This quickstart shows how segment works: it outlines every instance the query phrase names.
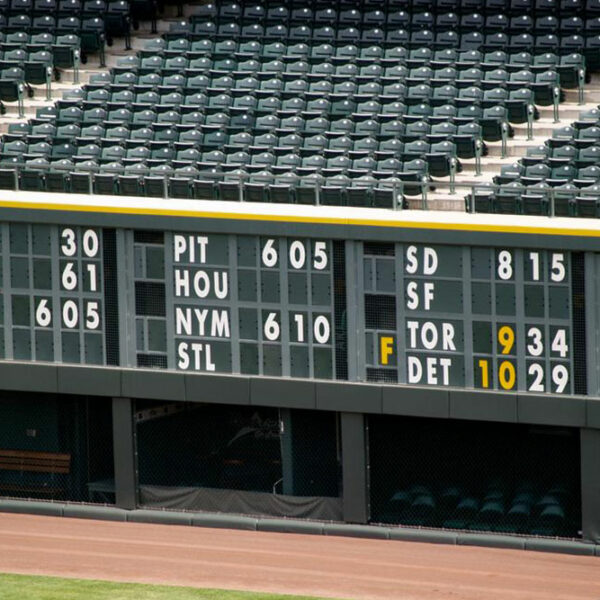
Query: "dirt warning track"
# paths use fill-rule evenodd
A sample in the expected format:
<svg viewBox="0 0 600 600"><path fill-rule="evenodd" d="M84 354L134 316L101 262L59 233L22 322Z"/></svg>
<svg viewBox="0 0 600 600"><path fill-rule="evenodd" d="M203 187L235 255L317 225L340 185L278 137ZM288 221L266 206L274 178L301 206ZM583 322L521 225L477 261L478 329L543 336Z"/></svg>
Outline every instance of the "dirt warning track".
<svg viewBox="0 0 600 600"><path fill-rule="evenodd" d="M179 526L110 522L0 513L0 572L39 574L118 581L167 584L359 599L430 600L446 599L459 600L557 600L600 599L600 559L592 557L394 541L226 530Z"/></svg>

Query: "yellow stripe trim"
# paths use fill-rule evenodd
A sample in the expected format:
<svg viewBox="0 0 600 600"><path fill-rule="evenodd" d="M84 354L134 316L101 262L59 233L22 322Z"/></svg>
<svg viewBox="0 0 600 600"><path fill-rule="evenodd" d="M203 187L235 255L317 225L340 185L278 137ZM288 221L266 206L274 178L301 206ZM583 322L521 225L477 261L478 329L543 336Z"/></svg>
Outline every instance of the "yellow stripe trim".
<svg viewBox="0 0 600 600"><path fill-rule="evenodd" d="M114 214L213 219L240 221L257 221L339 225L340 226L361 226L414 229L455 230L476 232L503 233L513 233L537 235L556 235L586 237L600 237L600 229L577 229L550 227L511 225L498 225L475 223L471 224L467 223L416 222L412 221L321 217L220 212L210 211L178 210L163 208L158 209L148 208L101 206L32 202L0 201L0 209L15 209Z"/></svg>

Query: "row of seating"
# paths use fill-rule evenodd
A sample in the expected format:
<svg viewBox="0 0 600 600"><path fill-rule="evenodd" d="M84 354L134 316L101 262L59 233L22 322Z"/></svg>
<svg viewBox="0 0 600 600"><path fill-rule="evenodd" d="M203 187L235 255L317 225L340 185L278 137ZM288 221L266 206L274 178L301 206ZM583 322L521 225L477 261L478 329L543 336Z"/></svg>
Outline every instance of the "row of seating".
<svg viewBox="0 0 600 600"><path fill-rule="evenodd" d="M390 176L409 170L429 171L435 176L448 176L452 161L457 169L457 145L447 140L430 144L421 140L403 144L392 138L382 144L369 137L355 140L345 137L306 136L292 135L279 138L281 144L291 144L271 147L266 145L246 146L222 143L226 141L236 141L218 132L202 136L200 142L196 142L195 130L189 130L177 136L177 130L165 129L160 136L125 139L114 137L96 139L89 137L67 138L53 144L40 134L18 139L7 136L2 143L0 155L2 162L13 162L18 158L24 161L39 157L72 159L76 165L92 159L100 164L120 160L126 165L151 159L165 163L172 161L207 168L222 167L225 171L243 167L250 172L268 169L275 173L295 172L302 176L317 172L329 176L347 174L356 177L376 172ZM252 139L260 144L269 134L256 136ZM473 145L473 136L465 135L465 141Z"/></svg>
<svg viewBox="0 0 600 600"><path fill-rule="evenodd" d="M336 10L339 18L351 23L364 14L378 10L388 14L393 11L402 10L417 12L421 11L444 12L506 12L510 14L557 15L570 15L584 12L591 15L600 14L600 2L596 0L328 0L294 0L286 2L279 0L269 0L265 2L236 1L215 3L211 2L194 7L194 15L201 18L218 19L262 20L273 21L311 22L322 17L328 19L327 10ZM357 18L355 11L361 15Z"/></svg>
<svg viewBox="0 0 600 600"><path fill-rule="evenodd" d="M457 122L468 122L485 118L507 119L508 111L501 101L492 100L483 108L479 101L483 96L478 88L466 88L467 93L460 95L464 102L462 106L460 100L447 99L442 105L443 97L433 108L429 103L429 96L415 96L416 102L382 98L357 102L353 99L330 101L326 99L306 101L307 111L302 111L302 104L293 102L291 85L287 96L273 95L259 98L247 93L240 97L238 102L223 99L226 91L213 95L198 92L187 95L177 91L166 91L158 96L162 103L153 105L157 115L156 122L189 123L197 119L197 124L220 125L234 129L253 128L255 120L260 119L259 128L269 130L281 128L317 132L330 131L330 121L335 121L342 130L349 130L349 123L337 121L345 118L353 120L357 127L365 121L369 121L364 127L375 128L370 121L377 120L381 122L398 119L408 122L425 120L431 124L451 117ZM150 113L146 112L150 104L147 100L155 96L138 97L133 91L126 89L108 95L115 101L103 100L106 96L99 90L89 92L89 101L76 99L59 101L59 115L62 120L80 120L86 112L90 118L103 114L111 120L129 122L147 122ZM528 97L519 97L516 102L526 101ZM303 93L304 89L299 86L296 93ZM52 111L48 109L42 114L51 115ZM193 114L184 121L183 116ZM106 103L106 110L99 109ZM289 119L284 124L281 119ZM131 102L137 98L139 103Z"/></svg>
<svg viewBox="0 0 600 600"><path fill-rule="evenodd" d="M585 187L578 187L571 183L564 184L556 187L552 187L544 181L526 188L518 182L513 182L494 191L483 187L477 187L465 199L466 212L532 215L589 218L600 218L600 183L591 179Z"/></svg>
<svg viewBox="0 0 600 600"><path fill-rule="evenodd" d="M500 175L496 176L494 181L498 184L504 184L514 181L519 181L525 185L536 183L541 180L546 180L552 185L556 180L564 179L577 185L579 180L583 180L582 185L586 185L587 181L591 174L590 168L600 163L600 120L581 120L570 126L555 129L552 138L543 145L528 149L527 155L511 165L502 166Z"/></svg>
<svg viewBox="0 0 600 600"><path fill-rule="evenodd" d="M0 189L69 193L183 198L188 199L285 203L320 205L395 208L402 204L402 196L407 185L398 180L368 180L360 186L351 185L341 177L319 180L301 179L295 180L288 175L277 179L277 183L270 181L264 173L240 178L237 173L225 174L201 173L192 168L169 170L145 170L151 174L143 175L134 172L142 169L120 169L124 174L107 172L95 174L83 171L70 171L62 164L42 169L40 163L27 166L17 171L0 168ZM415 189L419 188L415 177ZM203 175L203 179L193 178ZM113 162L115 169L119 166Z"/></svg>
<svg viewBox="0 0 600 600"><path fill-rule="evenodd" d="M353 27L366 29L377 28L392 30L397 28L410 29L429 29L440 31L456 29L460 32L471 31L522 33L535 33L539 34L563 32L568 33L588 34L600 31L600 22L598 17L590 17L584 18L578 15L558 16L551 14L536 17L529 14L512 15L505 13L488 13L484 14L477 12L459 14L455 12L434 13L429 11L421 12L412 12L401 10L387 13L379 10L363 13L355 9L343 12L338 15L334 9L329 8L317 12L314 19L304 18L297 19L297 24L318 27L328 25L335 28ZM190 21L192 25L210 22L218 26L242 20L245 26L257 26L273 24L294 24L293 20L289 21L283 14L281 18L258 17L265 12L264 6L254 4L245 8L243 18L231 16L222 19L200 16L192 16Z"/></svg>
<svg viewBox="0 0 600 600"><path fill-rule="evenodd" d="M86 15L93 16L103 16L108 12L130 12L127 0L112 0L108 2L100 0L0 0L0 10L4 15L22 14L34 16L39 15L76 16Z"/></svg>
<svg viewBox="0 0 600 600"><path fill-rule="evenodd" d="M159 94L161 104L175 104L225 110L252 109L262 112L286 110L284 102L305 94L308 102L303 110L325 113L334 116L387 114L392 115L416 115L420 118L434 114L434 109L443 105L452 105L472 111L477 118L476 106L480 105L487 109L498 104L513 108L515 122L527 122L527 116L518 116L535 103L542 105L554 105L558 117L558 104L562 97L557 72L551 69L535 75L525 69L513 74L508 82L488 80L489 85L467 79L452 83L443 81L428 83L409 80L409 86L383 78L383 86L374 77L358 84L350 77L333 82L326 78L305 78L296 74L286 77L270 73L267 79L238 75L201 74L201 69L186 69L183 74L166 69L157 73L151 71L147 73L125 72L113 76L114 84L108 84L94 78L86 90L66 93L66 99L109 101L116 94L115 101L135 103L156 100L156 96L140 97L136 96L148 93Z"/></svg>
<svg viewBox="0 0 600 600"><path fill-rule="evenodd" d="M542 51L525 54L520 49L507 53L499 48L491 51L489 56L472 49L462 50L451 48L434 49L425 45L413 50L403 43L391 46L367 43L331 43L325 42L315 43L275 41L240 40L235 38L216 40L194 36L173 36L151 39L139 53L140 57L161 53L167 56L176 56L185 51L191 59L201 55L211 59L236 57L240 60L264 58L287 60L295 58L326 58L334 61L355 60L361 65L376 62L384 64L428 64L432 62L443 64L465 63L478 64L484 62L492 64L532 64L536 55L548 52ZM559 53L553 63L559 63L563 53ZM490 54L503 51L504 54ZM577 58L581 64L582 57Z"/></svg>
<svg viewBox="0 0 600 600"><path fill-rule="evenodd" d="M284 82L277 78L268 79L259 91L246 88L234 89L227 87L205 87L210 80L203 76L183 77L178 75L162 77L149 73L145 83L130 83L145 80L135 76L107 86L88 86L85 90L67 93L60 106L65 106L70 102L84 102L87 108L94 103L110 102L109 108L120 102L124 107L128 102L135 112L147 108L145 104L156 101L155 108L159 113L178 108L181 113L193 110L209 114L216 111L232 114L249 110L259 115L272 114L283 116L306 111L308 117L326 113L333 120L350 116L359 120L374 115L401 116L405 121L426 119L432 122L455 117L471 120L483 117L483 110L503 105L514 115L509 118L513 122L526 122L526 118L519 118L520 111L532 105L534 101L545 105L543 92L554 92L555 88L541 82L539 86L523 85L510 91L503 86L496 86L488 90L472 85L462 88L450 84L435 86L420 84L406 88L401 83L384 86L382 95L376 94L377 84L356 85L353 81L335 85L325 79L309 83L304 79L294 79ZM167 84L153 85L150 79L156 77ZM551 97L551 103L561 98L557 90ZM187 88L176 84L180 80L187 81Z"/></svg>
<svg viewBox="0 0 600 600"><path fill-rule="evenodd" d="M34 18L24 15L9 17L7 22L5 16L0 13L0 29L7 37L11 32L33 36L39 33L46 33L59 37L70 35L77 36L80 40L79 44L82 56L82 62L86 62L87 54L98 53L101 66L105 66L105 46L106 42L105 27L105 22L102 18L94 17L81 20L75 17L66 17L60 18L56 21L51 17L38 17ZM112 31L111 35L124 35L123 31L119 32Z"/></svg>
<svg viewBox="0 0 600 600"><path fill-rule="evenodd" d="M511 42L510 48L543 51L560 49L567 51L577 51L586 48L593 49L600 32L596 27L588 32L584 26L582 30L540 32L536 30L511 33L506 31L487 32L468 28L456 28L449 25L439 28L414 28L410 27L378 28L334 27L330 26L314 27L303 25L294 26L276 25L264 26L256 24L245 25L238 22L231 22L218 25L212 21L199 22L194 24L184 21L171 24L167 39L186 37L192 40L204 37L212 39L220 39L237 38L241 40L278 41L299 42L357 43L395 45L422 45L435 44L440 47L456 47L464 49L478 49L484 47L503 49ZM513 48L513 43L518 44L517 48Z"/></svg>
<svg viewBox="0 0 600 600"><path fill-rule="evenodd" d="M182 72L187 69L203 70L213 75L233 74L238 77L256 76L263 79L277 75L305 75L312 79L330 77L336 80L346 79L391 82L397 82L406 78L422 81L436 80L440 82L469 80L474 82L485 81L499 82L518 81L534 82L536 74L559 67L576 69L583 67L584 61L580 54L573 53L560 58L555 53L545 53L529 60L529 53L519 53L512 56L516 62L501 62L504 57L502 52L487 53L481 62L476 62L478 53L464 53L465 61L439 62L432 60L426 51L415 51L406 59L362 60L351 57L336 58L325 57L273 59L269 57L240 59L234 58L213 59L209 57L181 51L176 55L157 53L143 55L135 60L118 59L116 73L126 68L141 73L157 73L164 69L173 72ZM515 76L515 72L525 72Z"/></svg>
<svg viewBox="0 0 600 600"><path fill-rule="evenodd" d="M48 49L56 44L80 45L79 37L72 34L68 34L61 36L46 32L32 34L22 31L8 33L0 32L0 50L5 51L20 49L26 49L29 51Z"/></svg>
<svg viewBox="0 0 600 600"><path fill-rule="evenodd" d="M331 122L329 130L321 133L289 130L275 130L256 128L229 132L218 126L206 126L191 122L173 123L169 121L156 122L161 117L152 111L134 114L139 119L131 123L100 120L80 121L57 121L58 126L40 119L30 123L11 124L1 143L0 149L15 141L43 140L58 146L64 143L76 143L83 139L87 143L110 139L148 141L165 141L194 144L195 149L208 150L218 148L255 149L279 151L286 148L299 149L304 148L322 151L355 152L367 151L380 158L400 157L405 149L405 143L418 142L421 148L423 140L432 143L448 140L455 142L458 157L472 158L477 149L472 148L482 139L486 130L474 122L455 123L447 122L434 123L424 134L423 122L405 123L396 119L380 123L372 119L355 123L350 118ZM480 151L485 153L485 145L481 144ZM99 117L106 113L94 113ZM146 122L139 120L143 116Z"/></svg>
<svg viewBox="0 0 600 600"><path fill-rule="evenodd" d="M532 486L524 484L520 486L511 494L505 492L503 488L492 484L481 494L470 494L456 486L449 486L438 491L432 489L428 486L418 484L397 491L391 496L381 517L382 521L417 526L441 526L445 528L463 530L477 530L552 536L568 534L573 526L568 517L568 511L570 496L563 486L555 485L537 494Z"/></svg>
<svg viewBox="0 0 600 600"><path fill-rule="evenodd" d="M557 72L549 70L535 77L521 70L508 82L485 80L489 85L467 80L460 82L440 82L437 86L423 82L411 82L408 86L398 83L383 86L372 79L370 83L356 84L351 80L337 86L326 79L307 80L296 75L292 78L271 77L262 81L253 77L217 77L211 80L204 76L168 76L169 83L163 86L150 83L125 83L102 85L88 85L84 89L65 93L64 101L86 101L171 105L196 105L201 107L227 109L237 106L241 108L255 108L261 111L298 110L288 102L297 98L296 94L308 94L304 106L295 103L300 110L336 116L345 116L356 113L365 115L386 114L402 115L407 113L409 107L426 102L431 103L431 108L449 103L483 103L487 106L502 103L510 99L534 102L540 105L554 105L561 97ZM177 81L187 82L188 86L176 85ZM158 76L162 81L168 78Z"/></svg>
<svg viewBox="0 0 600 600"><path fill-rule="evenodd" d="M387 172L393 174L405 170L414 159L425 157L429 154L456 152L456 148L446 141L430 144L420 141L403 145L394 139L379 144L372 138L357 139L354 143L348 138L331 138L327 147L319 148L321 154L316 154L312 138L298 139L306 145L300 146L244 146L232 144L219 145L220 138L215 135L209 140L211 144L199 145L180 134L179 140L138 138L124 140L117 137L108 137L97 140L82 137L52 144L39 135L31 135L26 138L16 139L6 136L0 147L0 158L13 157L34 158L39 156L72 159L81 162L90 158L107 162L119 159L133 161L161 157L210 168L223 164L223 168L244 165L252 172L270 167L277 173L304 169L308 173L322 170L330 176L349 170L361 175L371 171ZM263 136L255 136L255 140L260 143ZM402 151L394 150L398 144Z"/></svg>
<svg viewBox="0 0 600 600"><path fill-rule="evenodd" d="M600 66L599 51L600 45L600 36L597 32L584 35L578 33L560 35L552 33L537 35L525 33L511 35L501 32L485 34L479 31L458 32L454 30L436 32L424 29L414 30L400 28L385 32L378 28L366 30L351 27L336 31L328 26L314 31L306 26L288 28L282 25L273 26L257 29L258 25L240 26L237 22L217 27L211 22L192 25L184 22L172 25L172 31L164 36L169 40L178 40L184 37L193 42L203 42L206 37L217 47L225 40L234 37L244 45L254 42L263 42L267 45L277 42L285 42L289 45L304 43L312 45L326 43L344 45L350 44L379 45L383 47L400 46L415 48L428 46L439 49L451 48L467 50L502 50L509 48L518 52L522 51L534 53L553 52L563 54L578 52L585 54L588 65L596 69Z"/></svg>
<svg viewBox="0 0 600 600"><path fill-rule="evenodd" d="M302 42L288 44L281 41L262 43L256 40L242 41L231 39L216 41L206 38L191 40L186 37L174 37L169 39L157 38L149 41L139 53L139 58L155 55L170 57L187 56L190 60L200 58L210 61L208 68L215 68L224 60L233 60L240 64L252 60L264 63L273 60L288 61L299 60L328 60L334 63L354 61L360 66L376 63L389 67L400 63L409 67L430 65L434 68L445 66L479 66L484 69L493 66L515 66L519 65L536 66L541 64L586 66L583 55L572 53L567 55L551 52L534 53L521 51L508 52L497 49L486 53L476 50L467 50L461 51L454 48L444 48L436 50L427 46L411 49L404 45L391 46L387 47L376 44L338 44L322 43L309 45ZM134 56L126 59L134 65L139 63ZM223 63L225 70L229 63ZM235 66L229 70L236 70Z"/></svg>
<svg viewBox="0 0 600 600"><path fill-rule="evenodd" d="M521 166L511 173L511 180L516 181L525 186L534 185L543 181L552 186L559 186L565 183L572 182L579 187L578 182L582 185L589 185L590 181L593 182L600 178L600 169L594 164L579 168L570 164L552 167L546 164L541 163L534 165L525 167Z"/></svg>

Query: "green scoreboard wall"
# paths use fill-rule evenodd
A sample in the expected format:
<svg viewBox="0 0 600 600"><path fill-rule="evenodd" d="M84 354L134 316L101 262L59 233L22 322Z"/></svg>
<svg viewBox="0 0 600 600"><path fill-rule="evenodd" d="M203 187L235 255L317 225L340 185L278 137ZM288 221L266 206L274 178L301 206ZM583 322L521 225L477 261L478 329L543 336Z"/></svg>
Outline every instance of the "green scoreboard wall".
<svg viewBox="0 0 600 600"><path fill-rule="evenodd" d="M246 220L233 216L173 219L165 215L144 216L143 221L122 215L66 212L44 214L46 224L30 222L39 211L25 212L0 226L2 297L0 303L0 354L5 360L29 361L327 380L344 380L395 384L571 395L588 393L588 349L585 324L595 325L597 306L584 292L597 279L595 256L596 234L584 236L550 227L546 236L520 231L518 223L495 232L463 223L428 231L426 226L362 222L355 225L346 220L306 218L290 226L290 217Z"/></svg>

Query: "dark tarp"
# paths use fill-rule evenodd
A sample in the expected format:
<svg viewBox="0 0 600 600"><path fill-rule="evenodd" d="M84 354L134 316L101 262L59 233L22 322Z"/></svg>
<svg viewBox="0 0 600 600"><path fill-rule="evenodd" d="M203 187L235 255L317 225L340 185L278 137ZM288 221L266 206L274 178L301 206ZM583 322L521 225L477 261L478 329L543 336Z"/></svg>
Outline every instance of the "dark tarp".
<svg viewBox="0 0 600 600"><path fill-rule="evenodd" d="M303 518L330 521L343 521L341 498L329 497L305 497L273 494L269 493L206 488L154 486L140 486L140 504L146 508L157 508L198 511L218 512L279 517Z"/></svg>

